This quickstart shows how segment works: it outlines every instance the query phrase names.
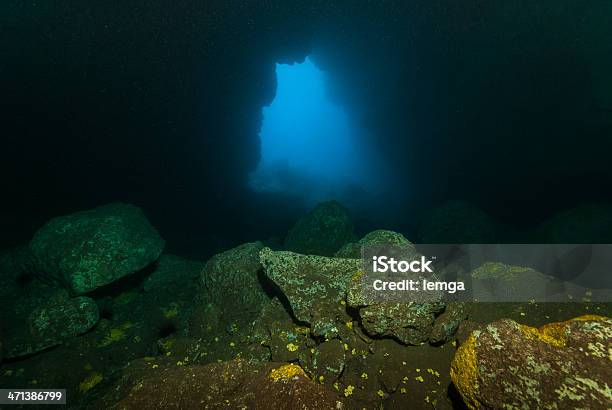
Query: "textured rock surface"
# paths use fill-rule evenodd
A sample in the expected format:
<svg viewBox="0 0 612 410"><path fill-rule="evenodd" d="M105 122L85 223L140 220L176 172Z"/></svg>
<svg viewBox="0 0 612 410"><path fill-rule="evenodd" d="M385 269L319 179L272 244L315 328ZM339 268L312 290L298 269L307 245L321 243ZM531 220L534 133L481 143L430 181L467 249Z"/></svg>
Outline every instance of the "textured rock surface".
<svg viewBox="0 0 612 410"><path fill-rule="evenodd" d="M263 248L260 253L260 259L267 277L277 285L286 296L297 320L311 324L313 335L331 337L338 333L338 314L344 314L344 307L339 303L344 300L347 286L351 279L361 269L361 259L343 259L309 255L309 256L286 251L273 251L268 248Z"/></svg>
<svg viewBox="0 0 612 410"><path fill-rule="evenodd" d="M11 358L32 354L60 344L73 337L84 333L93 327L99 321L99 314L97 304L91 299L84 296L52 302L51 304L34 309L30 314L27 320L27 326L15 330L7 341L6 357Z"/></svg>
<svg viewBox="0 0 612 410"><path fill-rule="evenodd" d="M262 243L258 242L247 243L213 256L206 264L201 274L201 279L203 294L199 296L199 303L203 305L213 304L220 310L223 322L228 323L239 322L243 324L254 320L269 299L265 292L259 279L262 268L259 259L259 252L263 247Z"/></svg>
<svg viewBox="0 0 612 410"><path fill-rule="evenodd" d="M451 302L446 304L444 312L436 318L429 336L429 341L434 344L443 343L450 341L456 333L463 320L466 319L467 315L464 308L464 303L460 302Z"/></svg>
<svg viewBox="0 0 612 410"><path fill-rule="evenodd" d="M244 244L224 252L214 255L205 265L201 275L201 281L211 301L218 304L225 304L229 299L236 303L247 305L261 305L265 299L258 278L258 272L262 269L259 259L259 252L263 247L262 242L253 242Z"/></svg>
<svg viewBox="0 0 612 410"><path fill-rule="evenodd" d="M302 254L314 255L331 256L345 244L354 239L353 228L353 223L349 214L348 210L335 200L321 203L308 213L298 220L291 230L288 233L285 239L285 249Z"/></svg>
<svg viewBox="0 0 612 410"><path fill-rule="evenodd" d="M306 348L309 332L308 328L296 325L290 315L280 301L275 297L263 308L259 317L255 320L250 335L251 347L252 351L260 350L267 359L277 362L284 362L297 361L299 354Z"/></svg>
<svg viewBox="0 0 612 410"><path fill-rule="evenodd" d="M419 344L428 340L432 331L436 315L444 310L444 303L427 303L423 304L394 302L383 302L360 308L359 313L363 326L370 335L377 336L392 336L403 343L415 345Z"/></svg>
<svg viewBox="0 0 612 410"><path fill-rule="evenodd" d="M413 247L412 243L405 238L402 234L393 231L385 230L376 230L367 234L358 241L345 244L335 255L336 257L347 258L361 258L361 247L364 245L385 245L407 247Z"/></svg>
<svg viewBox="0 0 612 410"><path fill-rule="evenodd" d="M144 268L158 258L164 247L164 242L155 229L150 224L140 209L132 205L117 203L52 219L36 232L30 244L31 251L38 265L39 275L50 277L64 285L77 294L83 294Z"/></svg>
<svg viewBox="0 0 612 410"><path fill-rule="evenodd" d="M300 365L315 379L322 383L330 384L336 381L343 372L347 358L346 355L351 353L345 351L344 344L338 339L332 339L319 344L316 348L304 350L300 356Z"/></svg>
<svg viewBox="0 0 612 410"><path fill-rule="evenodd" d="M278 363L252 364L240 359L219 363L176 367L173 363L167 366L160 365L153 371L144 361L137 361L123 371L123 376L112 390L93 407L100 409L144 409L175 408L180 409L203 408L259 409L263 410L276 409L344 409L343 401L334 392L323 386L310 380L298 365Z"/></svg>
<svg viewBox="0 0 612 410"><path fill-rule="evenodd" d="M423 297L428 303L409 302L401 292L386 292L383 296L374 290L364 277L361 259L335 258L302 255L287 251L277 252L265 247L260 253L260 258L266 274L278 286L288 299L296 319L310 325L314 336L336 337L346 322L346 310L343 303L357 310L363 327L370 335L382 337L391 336L406 344L419 344L428 340L432 332L437 316L444 311L445 305L442 301L442 294L438 292L423 292ZM443 318L437 328L434 338L437 342L448 340L458 325L459 315L449 315ZM388 295L392 300L382 299Z"/></svg>
<svg viewBox="0 0 612 410"><path fill-rule="evenodd" d="M497 262L487 262L470 272L469 276L470 289L475 300L482 302L516 302L533 300L544 302L581 300L585 298L595 298L599 300L610 300L612 293L607 289L588 289L570 282L561 280L552 276L544 274L528 267L509 265Z"/></svg>
<svg viewBox="0 0 612 410"><path fill-rule="evenodd" d="M410 293L405 291L376 291L373 286L373 281L376 277L369 278L367 274L362 273L353 276L347 287L347 294L346 299L348 306L357 310L359 314L363 328L372 336L392 336L403 343L417 345L428 340L432 331L436 317L444 311L445 306L442 293L437 291L423 291ZM404 278L420 282L422 275L417 273L403 274Z"/></svg>
<svg viewBox="0 0 612 410"><path fill-rule="evenodd" d="M600 316L588 315L567 321L547 324L538 329L522 325L509 319L502 319L473 332L457 351L451 365L451 377L466 404L472 409L489 408L571 408L599 409L609 408L612 403L612 394L609 384L612 379L612 319Z"/></svg>

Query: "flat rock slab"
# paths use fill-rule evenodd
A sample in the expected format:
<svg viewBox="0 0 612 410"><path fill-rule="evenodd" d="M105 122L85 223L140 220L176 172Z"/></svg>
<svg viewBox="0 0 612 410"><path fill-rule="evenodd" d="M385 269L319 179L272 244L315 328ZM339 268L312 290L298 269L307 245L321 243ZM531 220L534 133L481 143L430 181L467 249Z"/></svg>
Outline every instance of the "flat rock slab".
<svg viewBox="0 0 612 410"><path fill-rule="evenodd" d="M587 315L563 322L551 323L538 328L526 326L509 319L501 319L473 332L457 351L451 365L451 377L467 406L472 409L497 408L569 408L602 409L612 407L612 393L609 384L612 379L612 319L600 316Z"/></svg>

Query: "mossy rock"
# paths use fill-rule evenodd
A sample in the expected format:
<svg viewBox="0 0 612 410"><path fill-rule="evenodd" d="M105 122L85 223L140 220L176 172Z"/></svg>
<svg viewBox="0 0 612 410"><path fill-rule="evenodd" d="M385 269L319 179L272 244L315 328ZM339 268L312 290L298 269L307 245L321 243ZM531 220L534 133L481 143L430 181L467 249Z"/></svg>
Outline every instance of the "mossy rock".
<svg viewBox="0 0 612 410"><path fill-rule="evenodd" d="M311 255L331 256L345 244L354 240L354 227L349 211L336 201L328 201L318 204L315 208L298 220L286 236L284 244L287 250L302 254Z"/></svg>
<svg viewBox="0 0 612 410"><path fill-rule="evenodd" d="M62 284L78 295L89 292L143 269L158 258L164 247L164 241L150 224L140 209L132 205L115 203L90 210L52 219L36 232L29 246L37 265L38 274L47 279L51 279Z"/></svg>
<svg viewBox="0 0 612 410"><path fill-rule="evenodd" d="M448 302L446 304L444 312L437 317L433 325L429 339L430 343L435 344L445 343L451 340L455 335L461 323L467 318L467 314L465 310L465 304L462 302Z"/></svg>
<svg viewBox="0 0 612 410"><path fill-rule="evenodd" d="M93 328L99 320L98 307L93 299L83 296L74 298L54 301L47 305L36 308L30 314L23 326L10 332L10 337L7 341L6 358L13 358L33 354L60 344Z"/></svg>
<svg viewBox="0 0 612 410"><path fill-rule="evenodd" d="M598 409L609 408L612 401L612 394L608 385L612 379L612 367L610 363L610 352L612 348L612 319L600 316L586 315L567 321L548 324L538 328L526 326L509 319L500 320L489 324L482 329L473 331L457 351L451 365L451 378L469 409L512 408L579 408Z"/></svg>
<svg viewBox="0 0 612 410"><path fill-rule="evenodd" d="M436 316L442 312L445 306L443 302L418 304L403 302L379 302L359 309L359 313L363 327L370 335L380 337L392 337L405 344L412 345L418 345L428 340L432 332Z"/></svg>
<svg viewBox="0 0 612 410"><path fill-rule="evenodd" d="M414 245L400 233L387 230L376 230L367 234L358 241L345 244L335 255L335 257L344 258L361 258L361 250L362 246L376 246L381 245L399 247L407 247L414 248Z"/></svg>
<svg viewBox="0 0 612 410"><path fill-rule="evenodd" d="M299 361L301 365L311 377L312 379L325 384L331 385L338 379L344 370L347 359L345 349L345 345L338 339L334 339L323 342L314 348L303 351L300 355Z"/></svg>
<svg viewBox="0 0 612 410"><path fill-rule="evenodd" d="M260 252L260 260L263 266L266 276L276 284L288 299L296 319L311 325L313 335L332 338L338 334L340 326L344 326L346 313L343 305L348 284L353 276L361 269L361 259L350 259L332 258L310 255L301 255L293 252L283 251L273 251L268 248L263 248Z"/></svg>
<svg viewBox="0 0 612 410"><path fill-rule="evenodd" d="M540 272L528 267L509 265L498 262L486 262L470 272L466 280L470 283L469 288L475 301L483 302L517 302L526 301L549 302L564 302L586 298L596 300L609 300L611 292L607 289L588 289L570 281L564 281L560 279Z"/></svg>

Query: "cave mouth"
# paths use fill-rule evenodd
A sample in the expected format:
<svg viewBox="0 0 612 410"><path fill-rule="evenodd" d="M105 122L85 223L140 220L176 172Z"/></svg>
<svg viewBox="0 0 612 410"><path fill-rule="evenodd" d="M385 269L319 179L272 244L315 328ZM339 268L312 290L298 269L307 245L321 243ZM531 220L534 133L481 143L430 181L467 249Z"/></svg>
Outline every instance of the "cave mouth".
<svg viewBox="0 0 612 410"><path fill-rule="evenodd" d="M363 133L354 123L343 107L331 101L326 89L328 79L323 71L316 66L311 57L307 57L302 64L276 64L277 88L275 97L271 104L263 108L263 120L260 132L261 158L256 170L249 175L249 187L256 192L281 193L299 197L308 204L331 199L341 199L350 193L361 192L372 192L379 184L367 165L373 158L371 150L365 148Z"/></svg>

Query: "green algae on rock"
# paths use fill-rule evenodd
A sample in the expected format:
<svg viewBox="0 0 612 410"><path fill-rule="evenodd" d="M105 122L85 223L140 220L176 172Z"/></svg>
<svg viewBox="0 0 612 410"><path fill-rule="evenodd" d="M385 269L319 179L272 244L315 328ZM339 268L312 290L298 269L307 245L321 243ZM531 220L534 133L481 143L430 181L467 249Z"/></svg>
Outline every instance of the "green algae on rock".
<svg viewBox="0 0 612 410"><path fill-rule="evenodd" d="M343 372L347 359L346 355L351 353L345 351L345 344L338 339L332 339L322 343L311 349L303 350L299 357L299 362L302 368L314 379L322 383L330 384L336 381Z"/></svg>
<svg viewBox="0 0 612 410"><path fill-rule="evenodd" d="M311 325L313 334L319 336L332 337L339 332L338 326L340 314L345 314L344 306L339 303L344 300L347 286L351 279L361 269L361 259L346 259L309 255L302 255L287 251L273 251L268 248L263 248L260 252L260 261L268 278L278 286L287 298L297 320Z"/></svg>
<svg viewBox="0 0 612 410"><path fill-rule="evenodd" d="M466 319L467 315L465 311L465 304L462 302L447 302L444 311L436 319L431 330L429 337L430 343L435 344L445 343L451 340L457 332L461 323Z"/></svg>
<svg viewBox="0 0 612 410"><path fill-rule="evenodd" d="M428 340L432 331L437 315L444 310L444 306L443 302L433 303L382 302L377 302L359 309L359 314L361 318L363 326L370 335L382 337L391 336L405 344L417 345Z"/></svg>
<svg viewBox="0 0 612 410"><path fill-rule="evenodd" d="M384 337L393 337L405 344L417 345L427 341L430 337L437 317L445 310L442 291L421 291L410 295L403 291L378 291L374 288L373 284L377 277L362 272L352 277L347 287L346 299L348 306L358 311L362 326L371 336ZM423 276L418 273L411 273L405 278L421 282ZM404 248L409 258L418 255L413 246ZM451 335L441 337L438 333L435 338L437 342L448 339ZM456 326L447 326L450 333L456 331Z"/></svg>
<svg viewBox="0 0 612 410"><path fill-rule="evenodd" d="M263 248L260 253L260 259L266 274L280 289L288 299L296 319L310 325L312 334L329 338L337 337L345 327L347 320L346 305L358 312L363 327L371 336L384 337L391 336L405 344L419 344L427 341L431 335L438 317L445 309L442 292L435 292L426 296L428 303L416 303L405 300L386 300L361 279L364 275L362 259L332 258L310 255L302 255L286 251L273 251L268 248ZM442 316L433 338L436 343L449 340L456 329L462 313Z"/></svg>
<svg viewBox="0 0 612 410"><path fill-rule="evenodd" d="M409 248L413 248L416 255L416 251L414 245L401 234L393 231L380 229L370 232L358 241L345 244L335 255L335 257L346 258L361 258L361 250L362 246L367 245L373 246L376 245L386 245L396 247Z"/></svg>
<svg viewBox="0 0 612 410"><path fill-rule="evenodd" d="M57 301L33 310L28 317L26 326L16 331L9 340L10 344L7 347L6 358L13 358L35 353L60 344L76 336L84 333L96 325L99 319L98 307L93 299L83 296Z"/></svg>
<svg viewBox="0 0 612 410"><path fill-rule="evenodd" d="M337 251L346 243L354 240L354 227L348 210L336 201L327 201L319 204L312 210L298 220L291 230L288 233L285 239L285 248L290 251L311 255L332 256Z"/></svg>
<svg viewBox="0 0 612 410"><path fill-rule="evenodd" d="M585 295L589 295L600 300L609 300L610 294L609 290L603 289L597 289L591 290L571 282L562 280L527 267L508 265L498 262L486 262L470 272L468 280L471 284L470 289L474 300L481 302L513 302L522 301L547 302L581 300Z"/></svg>
<svg viewBox="0 0 612 410"><path fill-rule="evenodd" d="M609 408L612 401L612 392L608 384L612 378L611 356L612 346L612 319L603 316L585 315L568 321L552 323L536 328L526 326L509 319L502 319L473 332L457 351L451 365L451 378L466 404L472 409L497 408Z"/></svg>
<svg viewBox="0 0 612 410"><path fill-rule="evenodd" d="M116 203L52 219L36 232L30 244L30 249L37 263L38 274L56 281L67 287L77 295L84 294L144 268L158 258L164 247L164 241L150 224L140 209L132 205L119 203Z"/></svg>

